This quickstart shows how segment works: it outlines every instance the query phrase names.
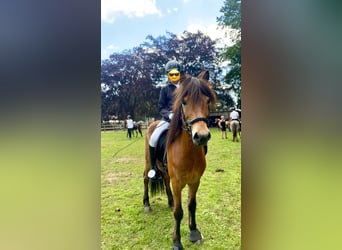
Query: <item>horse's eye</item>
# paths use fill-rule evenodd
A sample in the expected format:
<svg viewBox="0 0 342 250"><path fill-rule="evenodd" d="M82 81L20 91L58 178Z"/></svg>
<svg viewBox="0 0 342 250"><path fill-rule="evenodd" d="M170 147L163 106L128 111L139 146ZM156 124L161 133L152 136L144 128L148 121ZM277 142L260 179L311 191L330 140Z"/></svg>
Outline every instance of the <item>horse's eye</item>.
<svg viewBox="0 0 342 250"><path fill-rule="evenodd" d="M187 104L185 100L183 100L182 103L182 105L186 105Z"/></svg>

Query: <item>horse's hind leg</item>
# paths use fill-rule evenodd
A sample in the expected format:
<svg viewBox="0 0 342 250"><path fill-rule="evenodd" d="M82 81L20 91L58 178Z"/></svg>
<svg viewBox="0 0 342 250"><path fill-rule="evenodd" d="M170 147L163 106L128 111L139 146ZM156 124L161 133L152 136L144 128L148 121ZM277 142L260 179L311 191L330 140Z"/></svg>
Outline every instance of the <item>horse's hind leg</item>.
<svg viewBox="0 0 342 250"><path fill-rule="evenodd" d="M144 190L143 203L145 211L150 211L151 209L150 202L149 204L149 199L148 190L149 180L147 176L146 171L144 171L144 176L143 174L144 182Z"/></svg>
<svg viewBox="0 0 342 250"><path fill-rule="evenodd" d="M163 172L163 177L164 181L165 189L168 199L168 204L170 208L173 208L174 204L173 201L173 197L172 192L170 186L170 178L167 172Z"/></svg>
<svg viewBox="0 0 342 250"><path fill-rule="evenodd" d="M188 223L190 231L189 238L190 241L193 242L201 241L203 237L199 230L197 229L196 220L196 195L198 188L199 184L199 180L198 182L193 184L189 184L188 204L189 218Z"/></svg>

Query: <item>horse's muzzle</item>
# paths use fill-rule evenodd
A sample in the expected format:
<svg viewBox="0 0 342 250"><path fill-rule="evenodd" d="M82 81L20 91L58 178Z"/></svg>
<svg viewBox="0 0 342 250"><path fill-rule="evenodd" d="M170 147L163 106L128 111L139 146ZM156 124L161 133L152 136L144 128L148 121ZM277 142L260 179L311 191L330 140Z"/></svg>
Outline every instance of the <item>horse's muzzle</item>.
<svg viewBox="0 0 342 250"><path fill-rule="evenodd" d="M210 139L211 137L211 135L208 129L208 132L204 133L196 132L193 134L192 139L194 144L200 146L207 145L207 143Z"/></svg>

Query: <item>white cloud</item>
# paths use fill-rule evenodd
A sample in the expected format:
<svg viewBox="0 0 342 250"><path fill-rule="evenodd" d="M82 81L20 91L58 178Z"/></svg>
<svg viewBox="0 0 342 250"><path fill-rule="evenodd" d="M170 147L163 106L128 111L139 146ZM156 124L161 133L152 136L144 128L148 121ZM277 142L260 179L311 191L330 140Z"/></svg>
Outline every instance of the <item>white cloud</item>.
<svg viewBox="0 0 342 250"><path fill-rule="evenodd" d="M108 56L114 52L119 51L119 48L116 46L112 44L108 46L101 50L101 57L102 59L107 58L108 58L110 57Z"/></svg>
<svg viewBox="0 0 342 250"><path fill-rule="evenodd" d="M178 8L175 7L171 9L169 8L168 7L166 11L169 15L170 14L174 12L178 12Z"/></svg>
<svg viewBox="0 0 342 250"><path fill-rule="evenodd" d="M115 20L118 14L122 14L131 17L142 17L146 15L161 15L161 11L157 8L156 4L156 0L119 0L121 1L115 0L101 0L101 20L104 22L113 23Z"/></svg>
<svg viewBox="0 0 342 250"><path fill-rule="evenodd" d="M227 28L225 29L220 28L215 24L211 24L207 26L204 26L200 24L192 24L188 25L187 29L189 32L196 33L198 30L208 35L211 39L215 40L218 39L218 46L221 47L227 46L231 46L234 44L231 40L229 35L232 30Z"/></svg>

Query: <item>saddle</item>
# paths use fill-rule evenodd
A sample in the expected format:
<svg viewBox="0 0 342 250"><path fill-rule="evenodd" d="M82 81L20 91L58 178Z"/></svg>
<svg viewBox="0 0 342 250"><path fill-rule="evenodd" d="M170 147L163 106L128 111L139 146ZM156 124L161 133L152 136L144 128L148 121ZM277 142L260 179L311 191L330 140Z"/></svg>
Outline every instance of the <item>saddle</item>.
<svg viewBox="0 0 342 250"><path fill-rule="evenodd" d="M167 171L167 159L166 144L166 140L168 129L161 134L158 140L156 148L156 157L163 165L165 171Z"/></svg>
<svg viewBox="0 0 342 250"><path fill-rule="evenodd" d="M166 145L166 141L168 129L161 134L158 140L156 148L156 157L163 165L165 171L167 172L167 158ZM208 148L207 146L204 146L205 155L207 154Z"/></svg>

